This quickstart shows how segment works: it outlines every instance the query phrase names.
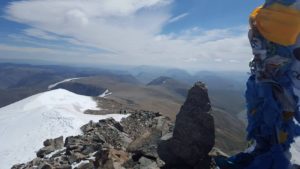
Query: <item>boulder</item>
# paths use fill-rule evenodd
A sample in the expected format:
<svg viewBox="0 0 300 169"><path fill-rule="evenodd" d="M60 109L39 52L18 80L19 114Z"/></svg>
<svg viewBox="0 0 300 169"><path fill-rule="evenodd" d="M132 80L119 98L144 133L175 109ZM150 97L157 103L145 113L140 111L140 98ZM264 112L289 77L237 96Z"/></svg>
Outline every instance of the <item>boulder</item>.
<svg viewBox="0 0 300 169"><path fill-rule="evenodd" d="M161 159L166 163L165 167L168 168L176 167L179 168L194 168L209 169L210 162L210 158L208 154L214 146L215 134L214 125L214 121L213 117L210 113L211 109L210 101L209 99L207 90L204 84L200 82L198 82L190 89L186 100L184 104L181 108L176 118L175 126L172 138L166 140L162 140L159 144L158 149L158 153ZM169 133L169 136L164 138L170 137ZM185 167L178 167L183 166Z"/></svg>
<svg viewBox="0 0 300 169"><path fill-rule="evenodd" d="M50 165L46 163L42 164L41 165L36 168L38 169L52 169L54 168Z"/></svg>
<svg viewBox="0 0 300 169"><path fill-rule="evenodd" d="M152 128L157 124L154 123L157 123L155 119L156 118L162 116L158 113L156 113L145 111L141 111L139 112L133 113L128 117L124 119L122 119L121 124L123 127L124 132L128 134L130 138L134 139L133 140L140 136L146 131Z"/></svg>
<svg viewBox="0 0 300 169"><path fill-rule="evenodd" d="M42 158L48 154L49 154L55 151L55 148L52 146L49 146L41 148L36 154L38 158L39 157Z"/></svg>
<svg viewBox="0 0 300 169"><path fill-rule="evenodd" d="M143 157L142 156L139 160L139 168L142 169L159 169L158 165L157 165L156 161L154 161L150 159Z"/></svg>
<svg viewBox="0 0 300 169"><path fill-rule="evenodd" d="M81 161L86 159L88 157L78 152L75 152L71 154L68 159L69 159L69 161L72 165L72 163L76 163L77 161L77 163Z"/></svg>
<svg viewBox="0 0 300 169"><path fill-rule="evenodd" d="M131 142L127 148L127 151L135 154L139 154L145 156L156 158L158 158L157 149L157 144L161 136L161 132L157 131L159 130L154 130L147 131L139 137L137 138L132 142Z"/></svg>
<svg viewBox="0 0 300 169"><path fill-rule="evenodd" d="M124 127L125 132L128 132L130 137L134 139L128 146L127 149L128 152L132 153L138 157L142 157L142 156L154 159L159 159L157 152L157 146L162 136L172 131L174 125L169 118L162 116L159 113L141 112L140 113L136 113L123 120L122 123Z"/></svg>
<svg viewBox="0 0 300 169"><path fill-rule="evenodd" d="M126 148L132 140L127 134L123 132L123 128L120 123L117 122L113 119L104 119L106 120L101 120L97 123L96 127L93 132L89 134L100 136L98 137L102 139L106 142L105 143L109 144L115 148L125 150Z"/></svg>
<svg viewBox="0 0 300 169"><path fill-rule="evenodd" d="M27 165L23 164L16 164L12 166L11 169L20 169L25 167Z"/></svg>
<svg viewBox="0 0 300 169"><path fill-rule="evenodd" d="M57 150L62 149L64 145L64 141L62 136L54 139L49 139L45 140L43 144L44 144L45 147L42 148L36 153L37 157L43 158L45 156Z"/></svg>
<svg viewBox="0 0 300 169"><path fill-rule="evenodd" d="M95 167L103 169L124 169L124 167L122 165L130 159L130 157L128 153L122 150L111 149L107 149L97 153L96 156L96 162Z"/></svg>

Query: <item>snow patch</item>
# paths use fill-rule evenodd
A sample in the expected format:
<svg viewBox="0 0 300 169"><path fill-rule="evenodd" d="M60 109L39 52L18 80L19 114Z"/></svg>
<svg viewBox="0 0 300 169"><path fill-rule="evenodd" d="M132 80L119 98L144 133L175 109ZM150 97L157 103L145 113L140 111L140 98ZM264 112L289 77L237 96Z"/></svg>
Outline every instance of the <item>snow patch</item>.
<svg viewBox="0 0 300 169"><path fill-rule="evenodd" d="M101 97L106 97L112 94L112 92L111 92L107 89L106 91L105 89L105 92L98 96Z"/></svg>
<svg viewBox="0 0 300 169"><path fill-rule="evenodd" d="M81 78L68 78L70 79L66 79L62 81L56 83L48 86L48 90L50 90L57 86L58 85L62 83L68 82L79 79Z"/></svg>
<svg viewBox="0 0 300 169"><path fill-rule="evenodd" d="M78 162L80 163L73 163L72 165L72 169L74 169L78 167L83 164L87 164L90 162L87 160L83 160L83 161Z"/></svg>
<svg viewBox="0 0 300 169"><path fill-rule="evenodd" d="M45 156L44 158L48 158L48 159L52 157L54 155L65 150L66 149L64 146L64 148L57 150Z"/></svg>
<svg viewBox="0 0 300 169"><path fill-rule="evenodd" d="M106 115L96 115L84 114L83 112L89 109L92 110L99 110L95 101L90 97L78 95L63 89L58 89L49 91L35 95L7 106L0 109L0 169L9 169L12 165L27 162L37 157L34 151L36 151L43 147L43 141L50 138L56 138L62 136L65 138L72 135L77 135L81 134L80 127L90 121L99 121L100 119L113 118L118 121L129 115L110 114Z"/></svg>

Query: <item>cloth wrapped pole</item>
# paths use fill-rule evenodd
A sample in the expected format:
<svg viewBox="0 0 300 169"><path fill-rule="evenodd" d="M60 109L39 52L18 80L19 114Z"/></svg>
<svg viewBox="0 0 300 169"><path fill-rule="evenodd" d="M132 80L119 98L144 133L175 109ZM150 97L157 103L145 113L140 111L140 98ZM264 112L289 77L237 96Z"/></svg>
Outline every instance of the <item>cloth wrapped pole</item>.
<svg viewBox="0 0 300 169"><path fill-rule="evenodd" d="M243 152L227 159L227 162L223 165L230 169L290 169L291 167L289 150L293 142L295 137L299 136L300 132L299 128L294 119L300 122L300 115L298 105L298 98L293 91L296 84L300 84L300 72L294 69L300 69L300 68L294 65L300 65L300 42L299 36L300 30L300 13L296 6L300 6L300 0L267 0L265 4L254 11L250 18L251 29L249 32L249 38L254 57L250 63L251 73L247 83L247 89L245 94L247 105L247 118L248 116L247 137L248 140L254 140L255 148L250 152ZM299 49L297 53L296 49Z"/></svg>

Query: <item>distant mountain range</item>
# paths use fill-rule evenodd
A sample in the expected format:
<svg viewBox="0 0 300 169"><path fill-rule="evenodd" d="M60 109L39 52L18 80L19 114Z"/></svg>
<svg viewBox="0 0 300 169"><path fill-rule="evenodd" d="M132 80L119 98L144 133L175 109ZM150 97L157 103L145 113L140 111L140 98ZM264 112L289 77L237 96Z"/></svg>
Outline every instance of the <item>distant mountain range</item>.
<svg viewBox="0 0 300 169"><path fill-rule="evenodd" d="M10 104L27 97L40 92L47 91L49 85L62 81L69 78L80 77L84 77L97 75L102 74L121 74L124 72L119 71L90 68L80 68L63 66L47 65L38 66L40 65L19 64L5 63L0 63L0 107Z"/></svg>
<svg viewBox="0 0 300 169"><path fill-rule="evenodd" d="M105 81L111 81L111 83L130 82L138 85L147 84L152 87L159 86L158 84L150 84L165 78L169 78L168 87L165 84L164 87L170 90L176 90L181 96L185 96L186 90L194 83L201 80L207 84L212 102L214 106L236 114L240 113L244 108L244 96L245 82L247 78L247 74L242 72L210 72L206 71L198 72L192 75L184 70L178 69L170 69L147 66L141 66L133 68L123 69L119 70L115 69L85 68L58 66L53 65L49 66L46 65L40 66L24 64L20 64L0 63L0 107L4 106L36 93L48 90L48 86L69 78L76 78L96 76L106 76ZM85 89L85 95L94 85L91 86ZM84 88L77 83L71 86L78 85L74 88ZM104 88L99 89L98 85L98 91L93 94L99 94ZM71 88L70 84L61 84L59 85L70 85L63 88ZM227 98L225 102L223 98ZM231 105L233 101L235 104Z"/></svg>
<svg viewBox="0 0 300 169"><path fill-rule="evenodd" d="M155 69L151 67L138 67L134 69L122 70L116 70L88 68L76 68L60 66L39 66L20 64L0 64L0 107L10 104L38 93L62 88L77 94L88 96L98 96L108 89L113 94L107 97L127 106L136 109L149 110L155 112L160 112L174 120L179 110L185 99L187 92L194 82L199 81L205 82L208 88L211 102L214 108L212 113L217 121L216 123L218 144L228 152L235 152L244 147L244 130L245 126L236 115L244 110L244 98L243 100L244 87L243 82L247 75L246 73L230 72L199 72L193 75L183 70L177 69L162 69L164 68Z"/></svg>

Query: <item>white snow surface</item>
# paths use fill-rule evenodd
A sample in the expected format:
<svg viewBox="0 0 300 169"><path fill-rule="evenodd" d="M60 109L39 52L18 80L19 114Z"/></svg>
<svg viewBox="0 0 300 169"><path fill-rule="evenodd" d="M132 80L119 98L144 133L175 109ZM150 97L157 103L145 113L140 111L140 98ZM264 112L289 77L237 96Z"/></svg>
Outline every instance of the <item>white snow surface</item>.
<svg viewBox="0 0 300 169"><path fill-rule="evenodd" d="M55 90L49 91L32 96L25 99L2 108L0 108L0 169L9 169L13 164L28 162L36 157L36 151L43 147L43 141L50 138L56 138L64 135L64 139L68 136L81 134L80 127L92 120L97 121L101 119L112 118L118 121L129 115L110 114L108 115L93 115L83 114L84 111L88 109L93 110L99 109L95 101L90 97L78 95L63 89L59 89Z"/></svg>
<svg viewBox="0 0 300 169"><path fill-rule="evenodd" d="M69 82L77 79L81 79L79 78L68 78L70 79L66 79L62 81L58 82L54 84L49 85L48 88L49 90L53 88L62 83Z"/></svg>

